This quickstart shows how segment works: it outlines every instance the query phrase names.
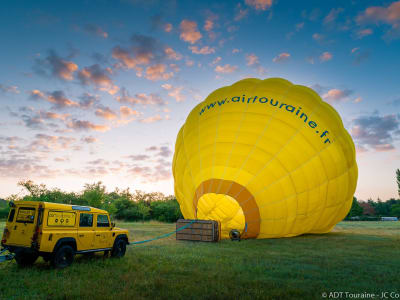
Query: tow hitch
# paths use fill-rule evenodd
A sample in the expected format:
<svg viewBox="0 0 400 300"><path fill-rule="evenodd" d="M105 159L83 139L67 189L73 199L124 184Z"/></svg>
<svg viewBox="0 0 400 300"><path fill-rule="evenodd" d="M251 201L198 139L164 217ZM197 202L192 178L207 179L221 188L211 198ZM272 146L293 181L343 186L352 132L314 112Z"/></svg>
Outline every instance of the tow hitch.
<svg viewBox="0 0 400 300"><path fill-rule="evenodd" d="M2 254L9 250L6 248L0 250L0 263L3 262L8 261L14 259L14 254L10 253L6 254Z"/></svg>

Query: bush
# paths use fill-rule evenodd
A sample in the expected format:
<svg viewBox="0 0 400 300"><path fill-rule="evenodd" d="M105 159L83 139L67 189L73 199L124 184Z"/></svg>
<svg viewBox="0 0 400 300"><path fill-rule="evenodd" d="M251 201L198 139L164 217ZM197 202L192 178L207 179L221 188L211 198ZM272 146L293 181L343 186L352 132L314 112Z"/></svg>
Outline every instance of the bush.
<svg viewBox="0 0 400 300"><path fill-rule="evenodd" d="M181 213L179 205L176 199L169 199L171 200L161 201L157 201L151 202L150 206L151 208L151 213L152 219L154 219L163 222L175 222L179 219L183 217Z"/></svg>
<svg viewBox="0 0 400 300"><path fill-rule="evenodd" d="M7 206L8 207L4 207L0 208L0 219L4 219L8 217L9 211L9 207Z"/></svg>

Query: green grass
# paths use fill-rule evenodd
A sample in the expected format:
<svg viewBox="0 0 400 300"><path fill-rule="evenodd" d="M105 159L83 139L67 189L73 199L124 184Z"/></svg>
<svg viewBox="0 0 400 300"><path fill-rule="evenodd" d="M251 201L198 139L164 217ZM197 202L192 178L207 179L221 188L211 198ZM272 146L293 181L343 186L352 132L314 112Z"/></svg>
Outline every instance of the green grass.
<svg viewBox="0 0 400 300"><path fill-rule="evenodd" d="M343 291L358 293L400 292L400 222L342 222L337 225L332 233L321 235L305 235L301 237L233 242L227 240L217 243L203 243L176 241L174 236L146 244L130 247L123 259L104 258L99 253L93 258L77 256L73 265L66 269L56 271L41 259L28 269L19 268L14 261L0 264L0 299L180 299L320 299L323 292ZM175 224L151 223L117 223L121 227L128 228L135 240L147 239L175 229ZM1 232L4 226L4 221L0 226Z"/></svg>

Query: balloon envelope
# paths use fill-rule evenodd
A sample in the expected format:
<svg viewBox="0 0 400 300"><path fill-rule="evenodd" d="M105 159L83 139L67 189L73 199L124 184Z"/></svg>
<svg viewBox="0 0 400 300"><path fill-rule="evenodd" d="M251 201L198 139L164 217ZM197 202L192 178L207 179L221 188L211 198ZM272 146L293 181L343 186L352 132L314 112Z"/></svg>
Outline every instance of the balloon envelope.
<svg viewBox="0 0 400 300"><path fill-rule="evenodd" d="M244 238L264 238L287 237L308 233L327 233L348 214L357 182L357 169L354 144L350 136L343 126L340 116L330 105L322 101L318 94L306 86L294 85L285 79L273 78L264 80L248 78L214 91L191 111L177 137L173 162L173 169L175 193L185 219L203 219L220 220L223 238L228 238L230 229L238 229Z"/></svg>

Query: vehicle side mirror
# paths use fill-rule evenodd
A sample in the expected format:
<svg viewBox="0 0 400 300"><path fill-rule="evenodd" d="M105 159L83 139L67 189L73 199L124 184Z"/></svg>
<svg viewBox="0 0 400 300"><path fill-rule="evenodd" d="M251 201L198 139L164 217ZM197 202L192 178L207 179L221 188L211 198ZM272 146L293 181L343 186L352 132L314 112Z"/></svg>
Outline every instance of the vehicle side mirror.
<svg viewBox="0 0 400 300"><path fill-rule="evenodd" d="M114 228L116 226L115 222L111 222L111 228Z"/></svg>

